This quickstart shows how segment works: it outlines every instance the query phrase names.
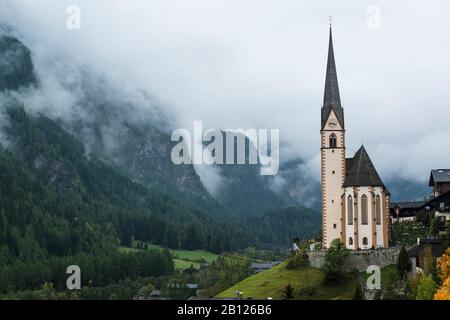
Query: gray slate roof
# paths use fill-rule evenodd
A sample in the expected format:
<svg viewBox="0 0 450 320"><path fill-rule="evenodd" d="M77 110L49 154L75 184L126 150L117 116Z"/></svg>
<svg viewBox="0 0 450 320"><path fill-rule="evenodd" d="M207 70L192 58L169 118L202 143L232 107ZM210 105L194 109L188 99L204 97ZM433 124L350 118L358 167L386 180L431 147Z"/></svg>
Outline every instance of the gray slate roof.
<svg viewBox="0 0 450 320"><path fill-rule="evenodd" d="M420 208L424 206L427 202L425 201L411 201L409 202L396 202L390 203L390 208L394 208L397 206L403 209Z"/></svg>
<svg viewBox="0 0 450 320"><path fill-rule="evenodd" d="M445 251L445 247L441 240L437 239L420 239L420 244L414 247L408 251L408 256L411 257L418 257L427 246L431 246L432 255L435 257L440 257L443 253Z"/></svg>
<svg viewBox="0 0 450 320"><path fill-rule="evenodd" d="M321 127L323 130L331 111L334 111L339 122L343 129L344 127L344 113L343 109L341 105L337 74L335 62L331 28L330 26L329 42L329 46L327 66L325 85L324 98L323 106L322 108Z"/></svg>
<svg viewBox="0 0 450 320"><path fill-rule="evenodd" d="M430 175L429 186L434 186L434 183L442 183L449 182L450 184L450 169L435 169L437 170L432 170Z"/></svg>
<svg viewBox="0 0 450 320"><path fill-rule="evenodd" d="M346 160L346 175L344 183L344 187L353 186L380 186L385 187L374 166L363 145L355 154L354 157Z"/></svg>

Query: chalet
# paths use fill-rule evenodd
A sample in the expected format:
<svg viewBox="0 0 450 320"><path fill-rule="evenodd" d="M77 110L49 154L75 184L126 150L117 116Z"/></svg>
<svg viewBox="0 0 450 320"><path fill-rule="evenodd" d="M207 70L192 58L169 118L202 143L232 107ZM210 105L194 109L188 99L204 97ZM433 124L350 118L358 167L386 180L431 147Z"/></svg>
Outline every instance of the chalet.
<svg viewBox="0 0 450 320"><path fill-rule="evenodd" d="M415 273L417 272L417 268L423 268L420 263L420 256L424 251L427 247L431 247L431 253L434 258L437 259L442 255L445 250L445 247L442 240L438 239L420 239L419 244L414 247L408 251L408 255L411 261L412 265L412 272Z"/></svg>
<svg viewBox="0 0 450 320"><path fill-rule="evenodd" d="M392 219L400 222L405 221L415 221L417 214L423 209L424 205L428 202L424 201L418 201L412 202L399 202L390 204L390 215Z"/></svg>
<svg viewBox="0 0 450 320"><path fill-rule="evenodd" d="M450 191L450 169L437 169L431 171L429 182L429 186L433 188L433 197L437 197Z"/></svg>
<svg viewBox="0 0 450 320"><path fill-rule="evenodd" d="M446 222L450 220L450 169L434 169L436 170L431 170L429 182L429 186L433 188L431 197L425 201L400 202L396 203L391 203L390 208L390 212L391 220L400 222L407 221L416 221L420 215L422 218L422 222L428 223L430 215L439 218L440 231L444 231Z"/></svg>

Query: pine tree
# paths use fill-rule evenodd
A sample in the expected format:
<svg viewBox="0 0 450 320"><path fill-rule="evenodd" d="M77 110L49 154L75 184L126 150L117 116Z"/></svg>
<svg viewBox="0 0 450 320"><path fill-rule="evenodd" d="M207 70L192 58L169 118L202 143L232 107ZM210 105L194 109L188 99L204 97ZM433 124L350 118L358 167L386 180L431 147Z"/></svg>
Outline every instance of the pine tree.
<svg viewBox="0 0 450 320"><path fill-rule="evenodd" d="M402 246L402 247L399 254L397 265L397 269L399 273L402 277L405 277L412 267L412 265L406 250L404 246Z"/></svg>

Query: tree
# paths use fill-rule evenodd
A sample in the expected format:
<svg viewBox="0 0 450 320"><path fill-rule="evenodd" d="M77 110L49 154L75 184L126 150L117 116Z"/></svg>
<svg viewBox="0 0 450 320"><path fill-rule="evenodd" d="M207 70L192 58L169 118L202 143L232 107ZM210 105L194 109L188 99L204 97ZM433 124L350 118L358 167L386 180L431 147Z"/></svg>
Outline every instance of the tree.
<svg viewBox="0 0 450 320"><path fill-rule="evenodd" d="M305 248L301 248L298 252L293 253L291 257L289 258L287 262L286 269L290 270L297 269L302 269L300 268L309 266L309 262L307 253Z"/></svg>
<svg viewBox="0 0 450 320"><path fill-rule="evenodd" d="M147 298L150 293L154 290L154 288L153 284L149 283L149 284L140 288L138 294L143 296Z"/></svg>
<svg viewBox="0 0 450 320"><path fill-rule="evenodd" d="M450 278L447 278L443 283L443 284L437 291L434 296L434 300L450 300Z"/></svg>
<svg viewBox="0 0 450 320"><path fill-rule="evenodd" d="M286 299L292 299L293 297L293 295L294 291L292 286L290 285L292 284L287 284L283 289L283 298Z"/></svg>
<svg viewBox="0 0 450 320"><path fill-rule="evenodd" d="M435 237L437 237L439 233L439 219L437 216L433 216L431 219L430 223L429 232L430 236Z"/></svg>
<svg viewBox="0 0 450 320"><path fill-rule="evenodd" d="M334 239L331 243L327 251L325 256L325 260L322 268L325 273L325 277L324 282L334 282L338 281L342 279L343 271L343 267L345 260L349 253L345 246L340 239Z"/></svg>
<svg viewBox="0 0 450 320"><path fill-rule="evenodd" d="M434 300L450 300L450 248L447 248L443 255L441 257L438 263L438 268L439 276L442 282L442 284L437 291L434 296Z"/></svg>
<svg viewBox="0 0 450 320"><path fill-rule="evenodd" d="M432 276L428 275L422 278L418 287L417 290L416 300L432 300L434 296L437 289L437 285L433 279Z"/></svg>
<svg viewBox="0 0 450 320"><path fill-rule="evenodd" d="M361 291L361 286L358 284L355 290L354 295L352 300L364 300L364 296L362 290Z"/></svg>
<svg viewBox="0 0 450 320"><path fill-rule="evenodd" d="M411 270L412 266L411 262L404 246L402 246L398 259L397 264L397 269L399 273L402 277L406 277L407 273Z"/></svg>

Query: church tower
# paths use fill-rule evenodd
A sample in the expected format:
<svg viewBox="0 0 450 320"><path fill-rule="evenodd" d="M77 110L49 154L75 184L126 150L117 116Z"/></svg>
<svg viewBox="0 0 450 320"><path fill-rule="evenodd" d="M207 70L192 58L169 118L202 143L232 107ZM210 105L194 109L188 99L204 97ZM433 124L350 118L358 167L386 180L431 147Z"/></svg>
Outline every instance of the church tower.
<svg viewBox="0 0 450 320"><path fill-rule="evenodd" d="M342 239L342 233L345 226L342 220L342 187L346 176L345 140L344 111L341 105L335 61L334 55L331 26L330 25L328 57L325 85L324 98L321 114L321 169L322 191L322 229L323 247L328 248L332 240L337 238Z"/></svg>

